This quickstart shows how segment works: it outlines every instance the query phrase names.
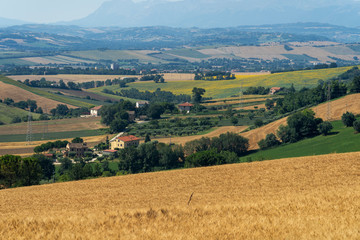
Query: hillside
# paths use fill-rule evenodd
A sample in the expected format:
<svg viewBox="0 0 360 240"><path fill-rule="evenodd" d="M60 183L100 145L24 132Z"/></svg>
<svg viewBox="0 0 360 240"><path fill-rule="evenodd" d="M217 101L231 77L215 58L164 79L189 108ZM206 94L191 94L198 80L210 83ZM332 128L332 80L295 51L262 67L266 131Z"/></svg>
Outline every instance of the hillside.
<svg viewBox="0 0 360 240"><path fill-rule="evenodd" d="M23 100L25 101L29 99L36 100L38 105L44 109L50 109L55 108L59 104L64 104L69 105L67 106L71 108L82 107L90 107L95 105L74 99L68 98L64 96L51 93L37 88L33 88L12 79L0 75L0 93L3 98L11 98L15 101L19 101Z"/></svg>
<svg viewBox="0 0 360 240"><path fill-rule="evenodd" d="M21 118L25 118L28 116L29 112L15 107L8 106L2 103L0 103L0 121L6 124L7 124L11 123L12 119L17 116ZM0 134L2 134L2 129L9 127L7 126L0 126ZM32 114L33 118L38 118L39 116L39 114L33 113ZM0 85L0 95L1 93L1 83Z"/></svg>
<svg viewBox="0 0 360 240"><path fill-rule="evenodd" d="M0 234L5 239L17 239L21 238L32 239L42 238L53 239L170 239L327 239L358 239L360 224L357 207L360 203L359 153L349 153L251 163L133 175L4 190L0 191L0 205L2 209L0 216Z"/></svg>
<svg viewBox="0 0 360 240"><path fill-rule="evenodd" d="M342 114L347 111L351 112L355 114L360 114L360 105L358 104L360 100L360 94L351 94L353 95L348 95L344 97L330 102L330 111L329 120L337 120L341 119ZM267 134L272 133L276 134L276 132L280 125L285 124L287 118L283 118L264 126L241 134L243 136L249 139L250 145L250 149L259 149L257 142L265 138ZM328 103L324 103L312 108L316 114L316 117L319 117L325 120L328 120Z"/></svg>

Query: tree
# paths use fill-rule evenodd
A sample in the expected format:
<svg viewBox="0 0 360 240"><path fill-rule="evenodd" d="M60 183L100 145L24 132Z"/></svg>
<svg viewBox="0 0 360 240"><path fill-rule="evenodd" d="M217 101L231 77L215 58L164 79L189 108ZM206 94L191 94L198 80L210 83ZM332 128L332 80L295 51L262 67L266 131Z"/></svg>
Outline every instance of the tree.
<svg viewBox="0 0 360 240"><path fill-rule="evenodd" d="M358 133L360 133L360 120L357 120L353 122L353 126L354 130Z"/></svg>
<svg viewBox="0 0 360 240"><path fill-rule="evenodd" d="M12 187L15 183L19 181L19 172L21 164L21 156L5 155L0 157L0 183L6 188Z"/></svg>
<svg viewBox="0 0 360 240"><path fill-rule="evenodd" d="M357 76L353 78L350 88L350 92L353 93L360 93L360 76Z"/></svg>
<svg viewBox="0 0 360 240"><path fill-rule="evenodd" d="M258 143L258 144L260 148L260 149L264 149L269 148L271 147L280 145L280 141L276 138L275 134L271 133L269 134L267 134L265 139L260 140Z"/></svg>
<svg viewBox="0 0 360 240"><path fill-rule="evenodd" d="M342 115L342 120L343 124L347 127L349 127L353 126L353 124L356 119L353 113L349 112L347 112Z"/></svg>
<svg viewBox="0 0 360 240"><path fill-rule="evenodd" d="M319 132L325 136L328 135L333 128L332 124L328 121L325 121L319 124Z"/></svg>
<svg viewBox="0 0 360 240"><path fill-rule="evenodd" d="M31 112L32 112L36 111L34 110L37 109L37 104L35 100L32 100L28 99L27 102L27 104Z"/></svg>
<svg viewBox="0 0 360 240"><path fill-rule="evenodd" d="M75 143L83 143L84 141L82 138L78 137L75 138L71 140L73 141L70 142Z"/></svg>
<svg viewBox="0 0 360 240"><path fill-rule="evenodd" d="M280 140L284 143L291 143L296 142L298 137L297 136L297 132L296 134L295 129L291 129L289 126L281 125L277 131L277 135Z"/></svg>
<svg viewBox="0 0 360 240"><path fill-rule="evenodd" d="M195 103L200 103L202 99L202 95L207 91L205 89L201 88L194 87L192 91L193 95L192 96L192 101Z"/></svg>
<svg viewBox="0 0 360 240"><path fill-rule="evenodd" d="M263 121L260 119L256 119L254 123L255 127L260 127L264 125Z"/></svg>
<svg viewBox="0 0 360 240"><path fill-rule="evenodd" d="M8 105L12 105L14 102L14 100L10 98L5 98L4 100L4 104Z"/></svg>
<svg viewBox="0 0 360 240"><path fill-rule="evenodd" d="M238 118L237 118L233 116L232 118L231 116L231 121L233 125L239 124L237 123L239 122Z"/></svg>
<svg viewBox="0 0 360 240"><path fill-rule="evenodd" d="M21 182L23 186L39 185L37 184L39 184L42 177L42 169L38 159L34 158L23 158L22 161L20 168Z"/></svg>
<svg viewBox="0 0 360 240"><path fill-rule="evenodd" d="M53 163L52 159L49 158L42 154L36 154L32 157L38 160L40 165L42 169L42 174L45 179L49 180L51 179L55 172L55 167Z"/></svg>
<svg viewBox="0 0 360 240"><path fill-rule="evenodd" d="M150 136L150 135L148 132L145 137L145 143L150 142L151 141Z"/></svg>
<svg viewBox="0 0 360 240"><path fill-rule="evenodd" d="M212 138L211 143L211 148L214 148L218 150L218 152L224 151L228 151L236 153L239 156L247 152L249 145L249 140L235 133L232 133L228 132L224 134L222 134L218 137Z"/></svg>
<svg viewBox="0 0 360 240"><path fill-rule="evenodd" d="M226 161L223 156L220 155L216 149L212 149L208 150L195 153L187 157L185 161L185 167L193 167L210 166L215 165L224 164Z"/></svg>
<svg viewBox="0 0 360 240"><path fill-rule="evenodd" d="M275 106L274 105L275 101L272 99L266 99L265 105L266 109L270 110L271 109Z"/></svg>
<svg viewBox="0 0 360 240"><path fill-rule="evenodd" d="M161 117L161 113L162 115L165 111L163 107L159 104L151 104L148 110L148 117L149 117L153 119L160 119Z"/></svg>
<svg viewBox="0 0 360 240"><path fill-rule="evenodd" d="M129 123L125 120L120 119L116 119L112 121L110 125L110 131L111 133L115 133L124 131L128 124Z"/></svg>

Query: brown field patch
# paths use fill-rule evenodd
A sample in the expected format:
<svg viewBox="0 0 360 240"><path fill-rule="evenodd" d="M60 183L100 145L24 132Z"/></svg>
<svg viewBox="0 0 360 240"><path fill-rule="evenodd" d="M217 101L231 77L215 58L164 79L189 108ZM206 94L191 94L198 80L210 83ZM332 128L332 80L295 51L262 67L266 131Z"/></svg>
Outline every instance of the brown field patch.
<svg viewBox="0 0 360 240"><path fill-rule="evenodd" d="M0 190L0 234L2 239L359 239L360 217L358 207L360 203L360 153L347 153L318 156L219 166L214 167L180 170L115 177L4 190ZM189 199L193 192L190 204Z"/></svg>
<svg viewBox="0 0 360 240"><path fill-rule="evenodd" d="M26 101L29 99L34 100L37 102L37 106L42 108L44 112L46 108L49 112L49 110L55 108L59 104L65 104L60 102L49 99L35 94L18 87L13 85L4 83L0 81L0 95L2 99L7 98L11 98L16 102L22 101ZM70 108L77 108L77 107L67 104L66 105Z"/></svg>
<svg viewBox="0 0 360 240"><path fill-rule="evenodd" d="M95 118L79 118L65 119L45 121L40 121L32 122L32 133L42 133L47 125L48 133L55 132L63 132L74 131L91 130L105 128L106 126L100 123L101 117ZM0 135L24 134L26 134L28 126L27 123L21 123L17 124L13 124L0 126Z"/></svg>
<svg viewBox="0 0 360 240"><path fill-rule="evenodd" d="M219 136L219 135L224 133L229 132L239 133L247 128L247 126L224 126L226 127L221 127L217 128L213 131L209 133L202 135L198 135L182 137L177 137L171 138L171 143L179 144L183 145L187 142L202 138L203 137L208 137L210 138ZM170 143L170 138L161 138L157 139L153 138L152 140L156 140L160 142L166 143Z"/></svg>

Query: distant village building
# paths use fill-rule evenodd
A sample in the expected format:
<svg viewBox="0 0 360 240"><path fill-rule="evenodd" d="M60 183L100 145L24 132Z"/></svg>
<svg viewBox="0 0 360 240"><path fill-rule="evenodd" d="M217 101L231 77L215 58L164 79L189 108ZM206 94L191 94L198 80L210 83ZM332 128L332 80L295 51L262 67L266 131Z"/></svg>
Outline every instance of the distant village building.
<svg viewBox="0 0 360 240"><path fill-rule="evenodd" d="M274 95L274 94L282 89L281 87L272 87L270 90L270 95Z"/></svg>
<svg viewBox="0 0 360 240"><path fill-rule="evenodd" d="M194 105L188 102L181 104L178 105L178 107L181 112L186 111L188 113L190 112Z"/></svg>
<svg viewBox="0 0 360 240"><path fill-rule="evenodd" d="M115 63L114 63L110 65L110 69L112 70L116 70L119 69L119 65Z"/></svg>
<svg viewBox="0 0 360 240"><path fill-rule="evenodd" d="M68 156L69 156L70 153L75 153L75 156L78 157L83 157L88 150L87 143L68 143L66 147L66 150L65 155Z"/></svg>
<svg viewBox="0 0 360 240"><path fill-rule="evenodd" d="M133 146L137 147L139 144L141 139L135 136L131 135L127 136L125 136L116 138L111 141L110 142L111 150L122 149Z"/></svg>
<svg viewBox="0 0 360 240"><path fill-rule="evenodd" d="M149 102L147 101L139 101L137 102L136 103L136 108L139 108L144 107L144 106L149 104Z"/></svg>
<svg viewBox="0 0 360 240"><path fill-rule="evenodd" d="M100 110L102 107L102 105L95 107L90 110L90 115L94 117L98 117L100 114Z"/></svg>

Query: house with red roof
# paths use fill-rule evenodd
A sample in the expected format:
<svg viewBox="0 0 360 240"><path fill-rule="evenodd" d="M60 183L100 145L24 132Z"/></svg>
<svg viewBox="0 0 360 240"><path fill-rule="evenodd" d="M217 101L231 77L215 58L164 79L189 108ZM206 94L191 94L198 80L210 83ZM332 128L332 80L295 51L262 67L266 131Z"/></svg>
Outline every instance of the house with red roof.
<svg viewBox="0 0 360 240"><path fill-rule="evenodd" d="M128 135L130 136L126 136L118 137L110 141L110 146L111 150L123 149L129 147L133 146L137 147L139 144L141 139L133 135Z"/></svg>
<svg viewBox="0 0 360 240"><path fill-rule="evenodd" d="M178 105L178 107L181 112L185 111L185 112L189 113L192 108L194 105L188 102L181 104Z"/></svg>
<svg viewBox="0 0 360 240"><path fill-rule="evenodd" d="M270 90L270 95L274 95L274 94L282 89L281 87L272 87Z"/></svg>
<svg viewBox="0 0 360 240"><path fill-rule="evenodd" d="M98 117L100 113L100 109L102 108L102 105L98 106L97 106L91 109L90 110L90 114L91 116Z"/></svg>

